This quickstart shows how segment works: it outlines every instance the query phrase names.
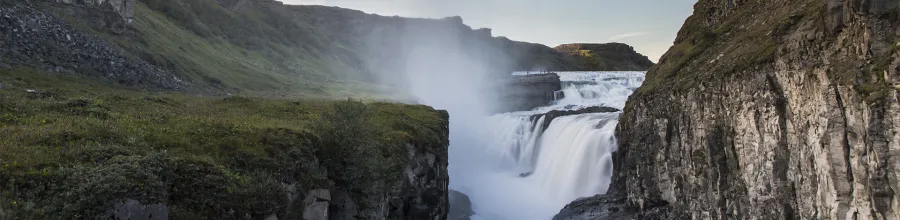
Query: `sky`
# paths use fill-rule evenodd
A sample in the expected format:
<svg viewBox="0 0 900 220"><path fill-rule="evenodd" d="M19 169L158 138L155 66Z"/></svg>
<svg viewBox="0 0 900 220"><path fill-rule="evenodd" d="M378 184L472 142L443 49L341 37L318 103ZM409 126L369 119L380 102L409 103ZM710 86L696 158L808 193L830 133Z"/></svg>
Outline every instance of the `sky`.
<svg viewBox="0 0 900 220"><path fill-rule="evenodd" d="M655 62L671 46L678 31L686 18L691 14L695 0L279 0L287 4L324 5L355 9L378 15L429 18L440 18L452 16L461 16L466 24L475 28L492 28L494 36L504 36L513 40L538 43L552 47L566 43L597 43L618 42L630 44L640 53L645 55Z"/></svg>

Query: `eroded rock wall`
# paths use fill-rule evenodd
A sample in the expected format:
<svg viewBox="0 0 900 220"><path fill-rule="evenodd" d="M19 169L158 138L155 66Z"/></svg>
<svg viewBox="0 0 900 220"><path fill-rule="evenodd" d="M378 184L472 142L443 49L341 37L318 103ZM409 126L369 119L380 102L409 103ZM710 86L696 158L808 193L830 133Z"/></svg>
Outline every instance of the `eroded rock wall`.
<svg viewBox="0 0 900 220"><path fill-rule="evenodd" d="M610 197L622 196L637 215L644 218L695 219L900 219L900 198L895 190L900 186L900 157L900 108L898 104L900 77L900 55L897 50L900 37L898 1L822 0L802 0L796 1L700 0L695 7L695 13L686 22L672 48L647 75L647 82L628 100L617 131L619 150L614 156L615 172Z"/></svg>

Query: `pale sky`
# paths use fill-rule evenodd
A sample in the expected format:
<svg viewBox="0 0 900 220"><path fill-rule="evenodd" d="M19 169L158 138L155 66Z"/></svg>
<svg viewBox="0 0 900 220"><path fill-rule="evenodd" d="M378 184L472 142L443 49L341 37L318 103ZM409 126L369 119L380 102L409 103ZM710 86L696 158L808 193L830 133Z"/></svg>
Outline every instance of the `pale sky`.
<svg viewBox="0 0 900 220"><path fill-rule="evenodd" d="M691 14L695 0L280 0L287 4L328 5L354 9L381 15L392 16L435 18L454 16L461 16L466 24L475 28L492 28L494 36L504 36L513 40L539 43L552 47L566 43L594 43L621 42L634 46L637 51L647 56L655 62L671 46L677 32L687 17Z"/></svg>

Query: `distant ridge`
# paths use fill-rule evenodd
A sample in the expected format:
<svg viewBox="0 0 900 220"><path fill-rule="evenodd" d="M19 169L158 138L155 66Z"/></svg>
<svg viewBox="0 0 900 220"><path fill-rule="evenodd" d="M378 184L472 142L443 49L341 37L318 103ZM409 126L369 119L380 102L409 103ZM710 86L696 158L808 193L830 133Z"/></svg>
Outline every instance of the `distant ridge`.
<svg viewBox="0 0 900 220"><path fill-rule="evenodd" d="M553 49L573 56L577 62L576 69L582 71L645 71L655 64L649 58L635 51L632 46L621 43L592 44L590 43L561 44Z"/></svg>

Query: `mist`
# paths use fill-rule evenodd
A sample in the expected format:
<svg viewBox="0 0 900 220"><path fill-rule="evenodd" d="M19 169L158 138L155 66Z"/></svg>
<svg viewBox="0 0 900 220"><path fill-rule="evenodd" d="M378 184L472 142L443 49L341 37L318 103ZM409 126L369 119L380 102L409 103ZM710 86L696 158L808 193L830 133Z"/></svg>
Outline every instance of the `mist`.
<svg viewBox="0 0 900 220"><path fill-rule="evenodd" d="M476 215L473 219L546 219L556 213L566 201L552 200L551 196L534 189L540 187L538 182L523 182L522 178L509 171L501 159L502 152L494 152L487 144L492 137L484 135L491 133L490 116L498 108L497 95L503 88L499 83L516 70L545 69L547 65L540 63L521 63L521 59L530 55L528 49L514 50L515 46L535 46L531 44L512 42L507 39L493 37L488 29L474 30L464 24L459 16L436 20L387 18L391 24L402 24L391 29L375 29L366 41L367 47L365 62L376 74L381 84L395 85L402 88L419 103L448 111L450 116L450 136L449 159L450 189L467 194L471 198ZM385 38L391 35L400 35L395 39ZM400 33L385 33L390 31L400 31Z"/></svg>

